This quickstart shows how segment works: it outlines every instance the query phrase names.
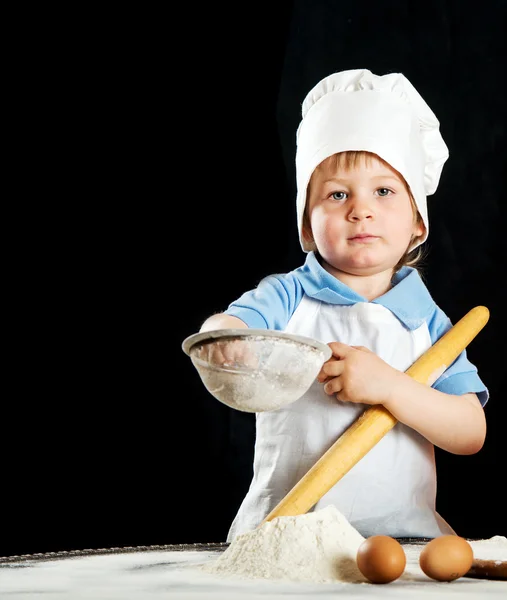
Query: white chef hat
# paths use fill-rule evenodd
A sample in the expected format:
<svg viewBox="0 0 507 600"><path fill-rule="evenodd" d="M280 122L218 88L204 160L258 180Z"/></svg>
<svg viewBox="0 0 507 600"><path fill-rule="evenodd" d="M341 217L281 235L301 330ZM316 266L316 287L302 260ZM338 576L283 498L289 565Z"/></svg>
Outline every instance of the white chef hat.
<svg viewBox="0 0 507 600"><path fill-rule="evenodd" d="M296 170L297 192L297 218L300 244L306 253L312 248L303 238L302 230L308 183L315 168L326 158L336 153L353 150L374 152L405 177L426 227L426 232L413 247L425 242L429 229L426 197L436 191L443 166L449 155L447 147L440 133L438 119L408 79L402 73L394 73L378 76L366 69L356 69L335 73L321 80L307 95L302 106L302 119L297 131Z"/></svg>

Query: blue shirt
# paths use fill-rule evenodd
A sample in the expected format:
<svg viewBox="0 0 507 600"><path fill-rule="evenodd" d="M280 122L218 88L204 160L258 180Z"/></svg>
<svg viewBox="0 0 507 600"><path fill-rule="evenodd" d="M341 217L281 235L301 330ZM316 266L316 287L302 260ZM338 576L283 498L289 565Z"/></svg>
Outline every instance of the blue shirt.
<svg viewBox="0 0 507 600"><path fill-rule="evenodd" d="M314 252L309 252L304 265L288 273L271 275L261 280L255 289L247 292L231 304L225 312L242 320L251 328L284 330L290 318L305 295L321 302L340 305L351 305L368 300L328 273L319 263ZM452 322L434 301L416 269L404 266L394 277L393 286L389 291L372 301L390 310L408 330L414 330L426 323L433 344L445 334L452 326ZM432 387L448 394L460 395L471 392L476 393L482 406L486 404L489 398L488 390L478 375L477 369L468 359L465 349L435 382Z"/></svg>

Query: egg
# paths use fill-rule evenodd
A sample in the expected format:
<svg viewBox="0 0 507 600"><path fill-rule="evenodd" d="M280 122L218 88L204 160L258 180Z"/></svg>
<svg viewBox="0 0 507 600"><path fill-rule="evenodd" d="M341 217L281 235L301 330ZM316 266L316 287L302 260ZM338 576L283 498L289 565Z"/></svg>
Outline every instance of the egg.
<svg viewBox="0 0 507 600"><path fill-rule="evenodd" d="M364 540L358 548L356 559L357 565L362 574L373 583L389 583L400 577L404 570L406 565L406 557L404 549L396 539L386 535L374 535Z"/></svg>
<svg viewBox="0 0 507 600"><path fill-rule="evenodd" d="M429 577L435 580L442 581L452 581L466 574L472 566L474 556L472 547L464 538L454 535L443 535L432 540L424 546L419 556L419 565L423 572Z"/></svg>

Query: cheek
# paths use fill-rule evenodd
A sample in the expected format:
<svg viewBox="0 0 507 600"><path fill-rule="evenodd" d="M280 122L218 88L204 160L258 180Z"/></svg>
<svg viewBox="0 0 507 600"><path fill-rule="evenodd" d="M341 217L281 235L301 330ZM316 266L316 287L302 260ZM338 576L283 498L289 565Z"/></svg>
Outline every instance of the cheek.
<svg viewBox="0 0 507 600"><path fill-rule="evenodd" d="M310 220L313 231L315 235L317 231L321 233L335 229L339 223L336 213L324 210L320 207L315 207L310 216Z"/></svg>
<svg viewBox="0 0 507 600"><path fill-rule="evenodd" d="M321 244L325 242L325 240L331 236L332 232L336 230L333 219L330 219L328 215L321 213L314 213L311 221L312 229L313 236L315 241L321 243Z"/></svg>
<svg viewBox="0 0 507 600"><path fill-rule="evenodd" d="M389 212L389 220L393 227L399 230L399 232L404 234L409 237L417 236L420 228L414 220L414 214L411 205L404 207L400 210L400 206L393 205L391 210Z"/></svg>

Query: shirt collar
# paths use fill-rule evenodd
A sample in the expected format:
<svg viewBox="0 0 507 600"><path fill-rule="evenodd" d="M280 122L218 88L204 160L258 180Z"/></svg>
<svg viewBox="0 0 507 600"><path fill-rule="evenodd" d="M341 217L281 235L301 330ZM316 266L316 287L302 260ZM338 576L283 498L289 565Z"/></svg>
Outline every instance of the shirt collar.
<svg viewBox="0 0 507 600"><path fill-rule="evenodd" d="M435 308L435 303L416 269L409 267L402 267L393 280L394 285L388 292L372 301L372 303L381 305L389 309L409 330L414 330L430 317ZM306 294L311 297L327 303L341 305L351 305L360 302L369 302L368 300L331 275L320 265L314 252L309 252L304 265L295 271Z"/></svg>

